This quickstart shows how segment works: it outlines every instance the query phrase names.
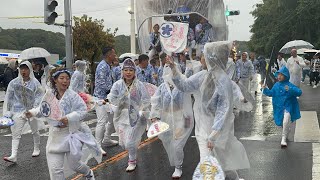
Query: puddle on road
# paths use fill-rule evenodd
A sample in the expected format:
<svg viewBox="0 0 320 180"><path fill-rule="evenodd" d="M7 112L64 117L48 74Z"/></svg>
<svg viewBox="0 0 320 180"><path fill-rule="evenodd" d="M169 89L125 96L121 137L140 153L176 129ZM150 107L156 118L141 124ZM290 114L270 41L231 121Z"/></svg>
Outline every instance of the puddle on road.
<svg viewBox="0 0 320 180"><path fill-rule="evenodd" d="M260 140L264 141L265 140L269 137L277 135L281 133L280 128L279 128L274 124L273 115L273 111L271 98L265 96L261 96L261 94L259 94L256 98L256 104L254 108L251 112L242 112L236 117L237 121L235 125L237 130L243 131L241 132L236 132L236 133L240 139L253 140Z"/></svg>

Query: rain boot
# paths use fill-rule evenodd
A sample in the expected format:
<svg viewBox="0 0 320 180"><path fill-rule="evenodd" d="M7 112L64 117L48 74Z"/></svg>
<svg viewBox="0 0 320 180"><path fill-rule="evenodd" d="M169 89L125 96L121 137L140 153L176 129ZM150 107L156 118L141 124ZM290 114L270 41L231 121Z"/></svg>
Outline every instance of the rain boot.
<svg viewBox="0 0 320 180"><path fill-rule="evenodd" d="M290 118L291 118L289 113L287 112L285 112L283 122L282 140L281 141L281 148L286 148L287 146L287 138L289 133L290 123Z"/></svg>
<svg viewBox="0 0 320 180"><path fill-rule="evenodd" d="M118 145L118 141L114 140L111 139L111 135L115 130L114 131L114 127L113 123L107 122L107 125L105 134L104 138L102 142L102 144L106 145L108 147L114 146Z"/></svg>
<svg viewBox="0 0 320 180"><path fill-rule="evenodd" d="M172 178L175 179L180 179L182 175L182 166L175 166L175 170L173 174L172 173Z"/></svg>
<svg viewBox="0 0 320 180"><path fill-rule="evenodd" d="M38 157L40 154L40 137L39 132L35 132L37 133L33 134L34 146L34 151L33 149L32 157Z"/></svg>
<svg viewBox="0 0 320 180"><path fill-rule="evenodd" d="M10 157L4 157L3 159L8 162L16 163L17 159L17 153L20 139L14 139L16 140L12 140L12 152Z"/></svg>

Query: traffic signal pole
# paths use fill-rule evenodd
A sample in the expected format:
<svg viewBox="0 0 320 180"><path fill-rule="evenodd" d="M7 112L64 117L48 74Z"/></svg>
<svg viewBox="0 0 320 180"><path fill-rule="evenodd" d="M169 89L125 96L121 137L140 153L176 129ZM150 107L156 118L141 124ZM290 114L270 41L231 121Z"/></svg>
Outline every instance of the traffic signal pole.
<svg viewBox="0 0 320 180"><path fill-rule="evenodd" d="M73 48L72 43L73 45L72 34L72 27L71 10L71 0L64 0L64 5L65 23L65 38L66 56L66 67L67 69L71 69L72 68L73 60Z"/></svg>

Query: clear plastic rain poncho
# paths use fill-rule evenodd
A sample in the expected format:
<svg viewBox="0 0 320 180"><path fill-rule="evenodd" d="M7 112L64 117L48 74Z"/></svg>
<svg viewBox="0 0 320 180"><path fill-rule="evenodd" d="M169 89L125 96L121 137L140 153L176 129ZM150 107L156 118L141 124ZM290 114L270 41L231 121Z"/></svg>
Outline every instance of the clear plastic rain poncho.
<svg viewBox="0 0 320 180"><path fill-rule="evenodd" d="M290 82L292 83L298 87L300 87L300 85L302 69L306 65L303 59L299 56L295 57L295 58L291 56L287 61L286 67L287 67L290 73ZM296 63L298 62L299 64Z"/></svg>
<svg viewBox="0 0 320 180"><path fill-rule="evenodd" d="M236 67L236 65L231 58L228 58L225 71L229 77L232 81L234 106L239 110L248 112L252 110L253 108L254 99L252 95L250 93L243 85L238 83L238 84L233 81L235 77Z"/></svg>
<svg viewBox="0 0 320 180"><path fill-rule="evenodd" d="M141 140L141 137L145 131L147 124L147 118L149 117L150 97L144 84L138 80L136 75L130 87L128 88L123 78L123 77L119 80L114 83L109 94L108 94L107 98L111 104L117 107L114 113L114 120L115 128L119 135L119 145L126 149L131 150L137 149L139 144Z"/></svg>
<svg viewBox="0 0 320 180"><path fill-rule="evenodd" d="M165 64L163 75L164 82L158 88L156 92L151 98L151 103L152 107L151 109L150 118L160 118L160 120L169 124L170 130L158 136L161 140L168 155L171 166L181 166L183 162L184 154L183 149L187 140L191 133L194 126L194 121L193 116L191 94L182 92L177 89L172 81L172 72L170 68Z"/></svg>
<svg viewBox="0 0 320 180"><path fill-rule="evenodd" d="M26 111L38 106L44 93L41 89L41 86L37 79L34 77L33 70L31 63L27 61L23 61L20 65L25 65L29 68L30 72L30 80L26 82L23 82L23 79L19 68L19 73L17 78L14 79L9 83L6 94L3 107L3 113L4 115L8 115L8 117L13 117L11 116L15 114L19 114L21 115Z"/></svg>
<svg viewBox="0 0 320 180"><path fill-rule="evenodd" d="M86 90L86 77L85 73L86 67L86 62L84 61L78 60L75 62L76 70L73 74L71 78L70 87L73 91L77 92L78 93L87 91Z"/></svg>
<svg viewBox="0 0 320 180"><path fill-rule="evenodd" d="M54 123L49 123L49 135L47 143L46 149L48 153L70 153L70 157L78 161L80 160L86 163L90 159L93 157L100 163L102 160L102 155L99 147L90 129L86 123L82 121L87 113L87 108L85 103L79 95L75 92L67 88L62 98L58 102L58 107L61 112L61 118L66 116L68 120L68 124L67 128L62 128L54 126ZM48 110L52 113L55 113L51 106L50 110L43 107L46 103L47 99L46 97L55 98L55 94L52 89L47 89L45 96L43 98L40 106L29 111L35 116L42 117L46 114ZM70 169L67 164L68 160L65 158L64 163L65 161L64 169L67 173ZM50 121L59 120L57 119L53 120Z"/></svg>
<svg viewBox="0 0 320 180"><path fill-rule="evenodd" d="M20 64L20 66L24 64L27 65L30 71L30 80L24 83L19 68L19 73L18 77L12 80L9 84L6 93L3 106L3 115L11 118L15 121L21 118L25 119L26 118L24 114L26 111L38 106L40 103L43 96L44 92L41 87L41 85L35 77L34 78L33 69L31 63L27 61L25 61ZM30 132L30 127L29 123L25 123L23 130L23 134ZM37 120L38 124L38 130L45 128L44 123Z"/></svg>
<svg viewBox="0 0 320 180"><path fill-rule="evenodd" d="M212 26L215 40L225 40L227 37L227 29L225 13L225 9L224 5L223 0L203 0L199 1L191 0L136 0L136 13L138 33L139 41L139 45L141 52L147 52L150 46L150 41L149 37L151 27L156 24L161 25L164 21L164 17L152 17L152 24L149 24L148 18L157 15L170 14L167 12L172 11L172 14L190 12L196 12L207 18L207 19ZM200 16L194 14L190 15L176 17L179 21L189 22L191 28L194 30L195 26L199 23Z"/></svg>
<svg viewBox="0 0 320 180"><path fill-rule="evenodd" d="M200 62L195 60L187 60L186 63L186 67L184 75L188 78L189 77L196 73L201 71L202 70L202 66Z"/></svg>
<svg viewBox="0 0 320 180"><path fill-rule="evenodd" d="M246 152L243 146L234 135L233 95L232 82L224 70L225 70L231 46L231 43L225 42L214 42L205 44L204 54L208 70L204 70L196 74L185 80L180 73L175 73L173 81L179 90L186 92L192 92L195 99L194 108L195 124L195 132L200 152L201 162L208 156L209 156L213 153L207 148L208 139L211 134L215 135L209 139L213 140L215 150L215 154L222 166L224 171L242 169L250 167Z"/></svg>

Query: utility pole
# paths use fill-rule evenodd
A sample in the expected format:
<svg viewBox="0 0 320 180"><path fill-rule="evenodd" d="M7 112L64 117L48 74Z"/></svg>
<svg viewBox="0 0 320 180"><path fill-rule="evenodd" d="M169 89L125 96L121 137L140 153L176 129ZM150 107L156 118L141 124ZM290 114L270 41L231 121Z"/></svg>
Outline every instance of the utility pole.
<svg viewBox="0 0 320 180"><path fill-rule="evenodd" d="M128 11L131 16L130 22L131 28L130 27L131 31L130 41L131 43L131 53L136 54L136 44L135 29L135 16L134 18L135 13L134 4L134 0L131 0L131 6L129 11Z"/></svg>
<svg viewBox="0 0 320 180"><path fill-rule="evenodd" d="M71 10L71 0L64 0L64 5L65 23L65 38L66 56L66 67L67 69L71 69L72 68L73 60L73 48L72 41L73 43L72 36L72 27Z"/></svg>

